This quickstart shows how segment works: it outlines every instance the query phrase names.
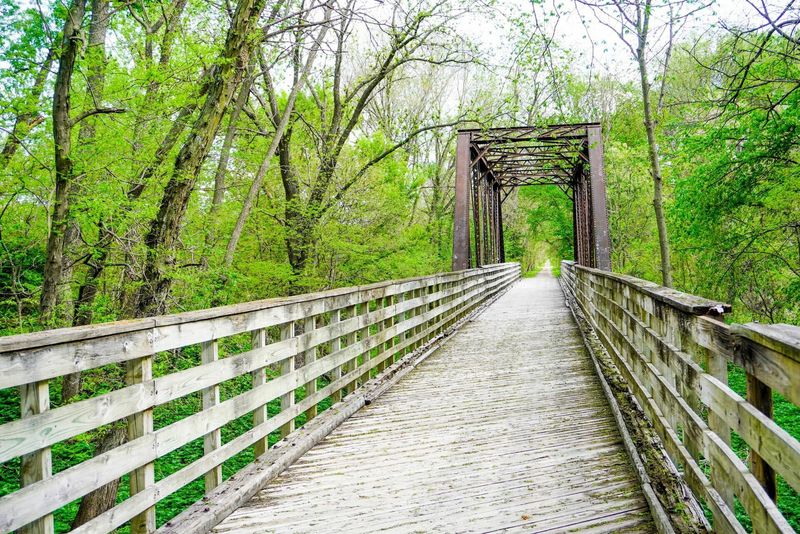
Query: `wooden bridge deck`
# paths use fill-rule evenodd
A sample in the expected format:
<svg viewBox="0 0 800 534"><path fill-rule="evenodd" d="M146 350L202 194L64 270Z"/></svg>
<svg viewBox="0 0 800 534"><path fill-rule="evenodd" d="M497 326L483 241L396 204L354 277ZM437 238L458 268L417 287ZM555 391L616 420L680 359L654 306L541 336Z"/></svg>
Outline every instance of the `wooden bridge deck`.
<svg viewBox="0 0 800 534"><path fill-rule="evenodd" d="M591 362L556 280L547 270L535 278L522 280L383 396L354 415L252 499L215 528L215 532L486 532L509 531L546 532L654 532L649 511Z"/></svg>

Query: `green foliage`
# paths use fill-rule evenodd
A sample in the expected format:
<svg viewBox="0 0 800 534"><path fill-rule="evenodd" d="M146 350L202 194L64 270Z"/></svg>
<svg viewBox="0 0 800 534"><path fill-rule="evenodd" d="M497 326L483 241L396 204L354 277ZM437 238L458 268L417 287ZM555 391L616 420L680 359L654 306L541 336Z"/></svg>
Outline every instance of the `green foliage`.
<svg viewBox="0 0 800 534"><path fill-rule="evenodd" d="M751 65L751 77L777 80L771 83L763 83L735 93L723 92L720 97L734 100L719 112L714 101L695 108L695 112L715 118L702 124L688 123L675 137L675 160L682 174L675 177L675 203L671 215L685 268L698 272L687 285L687 289L738 303L737 318L800 324L800 300L797 289L800 278L800 204L800 182L796 160L800 143L800 95L782 80L800 79L800 68L794 63L766 52ZM723 43L716 54L745 56L753 50L731 49L733 43Z"/></svg>
<svg viewBox="0 0 800 534"><path fill-rule="evenodd" d="M513 206L512 212L517 212L516 218L509 218L504 235L506 246L506 253L508 261L521 261L523 272L538 272L548 259L552 265L558 265L561 259L570 259L573 255L573 235L571 202L565 192L554 186L531 186L520 189L516 198L517 206Z"/></svg>
<svg viewBox="0 0 800 534"><path fill-rule="evenodd" d="M252 64L253 88L245 109L235 120L227 112L190 195L175 247L148 249L142 241L159 213L164 189L178 152L205 99L203 72L212 72L230 15L222 6L191 0L173 25L159 23L169 2L152 1L113 5L105 57L83 48L71 88L73 118L98 106L125 111L91 117L73 127L75 177L70 197L69 233L57 321L62 326L73 324L76 300L98 266L97 297L76 311L90 311L94 324L135 316L135 295L145 282L143 266L149 254L175 257L165 268L171 283L168 308L174 312L447 271L451 260L455 126L418 131L426 125L461 121L457 127L603 121L613 270L659 282L659 254L640 89L622 69L601 75L582 70L584 59L542 28L559 20L556 13L515 13L502 21L485 14L507 34L508 50L481 52L475 43L455 40L458 26L448 19L433 33L435 40L404 56L398 68L379 80L333 163L329 182L320 182L321 166L334 151L334 108L348 118L357 104L352 92L369 84L387 43L362 39L360 31L349 33L341 80L334 79L336 59L327 48L298 96L290 124L289 161L299 188L291 202L278 157L273 157L230 265L225 262L226 246L254 178L274 137L275 119L261 67L268 66L278 110L285 108L293 74L294 32L274 36L258 50L266 62ZM665 78L654 80L654 94L663 87L665 102L656 133L662 153L666 207L677 289L732 302L736 321L800 322L800 60L792 42L775 33L732 33L677 47ZM0 169L0 336L42 329L38 310L53 206L52 92L57 64L51 65L38 94L33 85L64 22L67 4L60 1L35 10L12 0L0 0L0 140L5 147L18 118L27 119L19 148ZM530 275L573 255L572 207L568 195L554 186L518 188L504 203L506 257ZM100 431L62 442L52 449L56 472L92 457ZM113 366L84 373L80 399L120 388L124 381L121 370ZM203 480L197 480L158 505L159 525L202 496ZM199 410L199 395L191 395L155 409L156 426L164 427ZM202 453L200 439L169 454L155 463L158 480L175 472ZM198 347L156 355L156 376L198 365ZM775 419L795 436L800 435L800 410L778 398ZM450 7L422 2L408 20L434 25ZM781 481L779 505L796 527L800 508L798 496ZM16 390L1 390L0 423L19 416ZM19 463L11 461L0 469L0 495L17 489ZM290 263L289 242L302 233L307 261L297 269ZM229 162L221 184L215 178L227 130L233 131ZM222 429L226 441L252 427L246 416ZM103 74L102 95L89 94L88 74L99 67ZM56 513L58 528L64 531L77 510L77 501ZM249 389L248 378L224 383L224 399ZM250 450L224 464L226 478L253 458ZM248 350L249 340L239 339L222 348L225 355ZM51 384L53 406L61 404L59 380ZM333 96L338 82L344 89L345 102ZM741 376L731 373L731 384L742 390ZM175 127L175 142L159 153ZM123 480L117 500L129 497ZM288 218L293 209L299 214L300 226ZM211 208L217 187L222 201Z"/></svg>

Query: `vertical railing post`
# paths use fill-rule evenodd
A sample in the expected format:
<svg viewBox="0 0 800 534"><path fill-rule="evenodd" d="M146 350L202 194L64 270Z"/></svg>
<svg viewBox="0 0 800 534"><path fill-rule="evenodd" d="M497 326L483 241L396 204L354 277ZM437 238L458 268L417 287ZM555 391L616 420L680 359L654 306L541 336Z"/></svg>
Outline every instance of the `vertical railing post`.
<svg viewBox="0 0 800 534"><path fill-rule="evenodd" d="M400 325L405 319L405 312L401 312L394 315L393 320L393 325ZM401 292L396 295L396 303L401 306L405 300L405 292ZM408 351L404 348L399 351L395 352L394 357L394 361L397 361L399 359ZM403 333L398 335L397 339L397 343L402 345L406 337L405 333Z"/></svg>
<svg viewBox="0 0 800 534"><path fill-rule="evenodd" d="M746 324L748 325L735 325L731 328L734 338L733 349L738 353L734 360L746 362L756 362L763 357L761 352L763 344L771 350L771 338L784 330L784 325L776 325L772 326L764 325ZM773 395L771 387L762 381L746 368L746 395L747 401L769 419L773 420ZM773 501L777 501L777 485L776 474L771 465L751 448L749 454L750 470L768 495ZM784 348L790 349L792 341L786 340L779 341L780 350ZM764 372L764 377L773 376L768 372ZM757 334L754 339L753 333Z"/></svg>
<svg viewBox="0 0 800 534"><path fill-rule="evenodd" d="M340 350L342 346L341 337L336 336L330 343L330 350L332 354ZM331 313L330 325L334 325L340 321L342 317L342 309L337 309ZM344 366L339 366L334 368L331 374L331 381L334 382L338 380L342 375L342 370ZM342 399L342 389L336 389L332 394L331 399L333 403L340 402Z"/></svg>
<svg viewBox="0 0 800 534"><path fill-rule="evenodd" d="M51 449L47 447L21 457L20 478L21 486L27 486L52 477L52 456ZM22 418L30 417L34 415L46 412L50 409L49 388L49 383L47 380L23 385L19 387L21 414ZM51 513L40 518L19 530L20 533L29 534L52 534L54 530L54 520Z"/></svg>
<svg viewBox="0 0 800 534"><path fill-rule="evenodd" d="M417 304L413 309L412 313L412 317L416 318L422 311L423 305ZM422 327L418 325L411 328L411 336L416 337L419 333ZM423 288L419 288L413 291L414 298L421 298L423 295ZM421 340L416 340L411 344L412 350L416 350L421 344Z"/></svg>
<svg viewBox="0 0 800 534"><path fill-rule="evenodd" d="M680 351L686 351L686 345L681 331L680 324L686 318L680 316L683 312L671 307L664 306L663 311L663 318L661 322L661 333L667 341L674 346ZM702 410L702 405L695 385L688 383L684 380L679 375L674 378L673 384L676 389L696 413L700 414ZM699 443L693 438L691 433L684 432L683 439L687 449L691 454L695 460L700 460L702 453L702 443ZM617 305L623 306L622 295ZM703 363L698 361L699 364Z"/></svg>
<svg viewBox="0 0 800 534"><path fill-rule="evenodd" d="M376 351L377 352L376 357L381 359L377 366L377 372L382 372L386 367L386 361L385 357L389 344L388 340L379 344ZM391 298L385 296L377 300L378 306L376 310L386 308ZM380 335L386 328L389 321L386 319L378 322L376 335Z"/></svg>
<svg viewBox="0 0 800 534"><path fill-rule="evenodd" d="M314 377L304 385L305 397L307 398L317 392L317 377ZM316 346L314 346L304 352L304 367L308 366L316 360ZM304 319L304 336L310 334L316 327L316 317L312 316ZM315 404L304 412L306 417L306 423L317 416L317 405Z"/></svg>
<svg viewBox="0 0 800 534"><path fill-rule="evenodd" d="M440 326L440 332L444 332L450 324L453 311L452 309L442 312L443 321ZM450 296L444 296L440 301L441 305L446 305L452 300ZM450 286L450 282L443 282L440 286L440 291L447 291Z"/></svg>
<svg viewBox="0 0 800 534"><path fill-rule="evenodd" d="M411 352L411 347L406 344L406 342L409 338L410 334L406 327L408 326L404 324L403 328L403 332L400 337L400 342L403 343L405 347L400 354L401 357ZM409 311L407 310L400 314L399 323L401 324L408 320L411 315ZM408 291L404 291L400 297L400 302L405 302L410 295L413 299L413 293L409 293Z"/></svg>
<svg viewBox="0 0 800 534"><path fill-rule="evenodd" d="M459 319L465 317L469 312L469 307L470 303L467 299L460 304L458 313ZM458 293L458 298L465 298L467 293L466 286L465 288L467 277L463 277L457 282L460 286L460 290Z"/></svg>
<svg viewBox="0 0 800 534"><path fill-rule="evenodd" d="M747 389L747 401L771 420L773 417L773 405L772 392L771 388L749 373L746 373ZM750 470L773 501L776 501L777 497L776 475L771 466L759 455L751 448L749 453L750 465Z"/></svg>
<svg viewBox="0 0 800 534"><path fill-rule="evenodd" d="M728 385L728 376L727 361L724 356L717 354L712 351L707 351L707 361L708 373L722 383ZM722 439L729 446L731 442L730 429L724 419L713 411L711 411L708 416L709 428Z"/></svg>
<svg viewBox="0 0 800 534"><path fill-rule="evenodd" d="M397 356L397 351L393 349L396 344L397 346L397 336L393 336L389 338L389 357L386 363L388 367L394 363ZM387 328L390 328L397 324L397 314L395 311L389 319L389 321L387 324ZM392 306L396 305L398 297L397 295L392 295L389 301Z"/></svg>
<svg viewBox="0 0 800 534"><path fill-rule="evenodd" d="M442 329L442 325L439 320L441 317L441 312L438 312L436 318L432 323L438 325L432 332L431 337L434 338L441 333ZM434 302L432 310L441 306L442 302L442 298L437 298ZM437 282L434 286L434 293L440 293L442 284Z"/></svg>
<svg viewBox="0 0 800 534"><path fill-rule="evenodd" d="M725 385L728 385L728 365L727 360L723 355L707 349L704 352L708 369L708 373ZM712 484L728 507L733 511L735 504L734 492L731 487L727 484L727 478L724 473L720 473L719 468L712 465L710 476ZM731 445L731 433L730 428L722 417L713 410L709 410L708 417L708 422L709 428L727 444ZM709 316L704 317L714 321L722 321L722 316L713 317ZM699 317L694 320L701 320Z"/></svg>
<svg viewBox="0 0 800 534"><path fill-rule="evenodd" d="M363 341L368 340L370 336L370 311L371 301L367 300L361 304L361 314L365 316L365 326L360 331L360 340ZM362 361L361 365L365 365L370 360L371 354L371 349L366 348L362 353L361 359ZM360 386L362 386L370 379L370 371L366 370L361 376L360 381Z"/></svg>
<svg viewBox="0 0 800 534"><path fill-rule="evenodd" d="M379 357L382 351L383 343L378 343L369 353L369 359L371 359ZM378 336L382 330L382 321L375 320L374 324L375 328L374 336ZM375 312L378 312L383 306L383 297L375 299ZM380 371L379 365L375 365L376 373ZM374 355L372 351L372 350L374 350Z"/></svg>
<svg viewBox="0 0 800 534"><path fill-rule="evenodd" d="M345 342L348 347L357 342L357 332L355 330L345 336ZM358 362L358 355L347 363L346 372L348 374L356 369ZM347 308L347 318L350 319L357 317L358 305L355 304ZM345 386L345 395L352 393L356 387L357 381L354 380Z"/></svg>
<svg viewBox="0 0 800 534"><path fill-rule="evenodd" d="M281 412L285 412L293 407L295 403L295 391L292 389L280 397ZM280 372L282 376L289 375L293 373L295 369L295 355L293 354L280 362ZM294 320L280 325L280 336L281 340L286 340L295 336L295 325ZM293 432L295 428L295 419L293 418L281 426L280 432L281 438L284 438Z"/></svg>
<svg viewBox="0 0 800 534"><path fill-rule="evenodd" d="M131 441L152 433L154 429L153 412L152 408L135 414L128 417L127 426L128 441ZM152 379L152 355L127 362L126 382L130 385L146 382ZM142 491L155 484L155 478L154 463L151 462L139 467L130 474L130 494L133 495ZM151 507L131 519L130 526L130 533L135 534L151 533L155 531L155 508Z"/></svg>
<svg viewBox="0 0 800 534"><path fill-rule="evenodd" d="M437 291L438 284L434 282L429 287L428 295L432 296L435 295ZM438 301L436 299L432 299L427 308L427 311L434 311L438 305ZM436 330L435 328L426 335L425 339L425 343L426 343L433 339L436 335ZM429 319L426 323L424 329L429 330L431 325L435 324L435 319Z"/></svg>
<svg viewBox="0 0 800 534"><path fill-rule="evenodd" d="M215 339L201 344L201 360L202 364L208 364L217 361L219 357L218 352L218 343ZM202 391L202 409L207 410L220 403L220 392L218 384L213 386L206 388ZM207 493L219 485L222 481L222 465L217 465L205 474L205 489ZM209 454L214 450L221 446L221 430L217 428L204 436L204 454Z"/></svg>
<svg viewBox="0 0 800 534"><path fill-rule="evenodd" d="M394 337L389 337L386 341L385 345L386 357L384 361L383 369L389 367L393 362L393 355ZM394 315L392 315L384 321L384 330L390 329L394 324ZM395 305L396 300L394 295L386 297L386 307L391 307Z"/></svg>
<svg viewBox="0 0 800 534"><path fill-rule="evenodd" d="M254 350L261 349L267 345L267 333L266 329L262 328L252 332L251 337L252 341L251 345ZM268 415L268 407L266 402L253 411L253 426L256 427L266 422ZM262 385L266 384L267 380L266 372L266 368L259 368L252 372L252 386L254 389ZM257 459L268 450L268 436L264 436L254 444L254 454Z"/></svg>

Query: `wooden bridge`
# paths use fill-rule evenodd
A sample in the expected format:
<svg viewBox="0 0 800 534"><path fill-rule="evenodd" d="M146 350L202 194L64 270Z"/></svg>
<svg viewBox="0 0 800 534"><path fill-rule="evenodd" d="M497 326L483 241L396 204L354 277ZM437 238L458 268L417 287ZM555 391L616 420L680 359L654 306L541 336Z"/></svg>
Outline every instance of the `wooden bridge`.
<svg viewBox="0 0 800 534"><path fill-rule="evenodd" d="M771 418L774 395L800 405L800 329L785 325L725 324L730 306L611 272L599 125L568 125L459 134L456 188L454 272L173 315L0 338L0 400L5 403L0 422L0 532L51 532L68 529L81 498L121 479L126 491L120 491L115 506L76 526L75 532L187 533L198 532L677 532L766 533L794 531L776 503L777 486L800 492L800 442ZM562 261L559 281L546 268L535 278L520 278L520 265L504 262L501 205L508 187L553 182L574 198L576 262ZM93 396L79 400L59 398L61 380L75 372L97 381ZM124 427L125 437L87 458L72 453L80 442ZM735 373L746 375L747 389L741 396L727 384ZM9 401L22 408L10 415Z"/></svg>
<svg viewBox="0 0 800 534"><path fill-rule="evenodd" d="M636 279L563 262L560 287L548 271L520 281L518 264L502 264L428 277L142 320L8 337L0 340L0 386L19 388L22 416L0 426L0 456L6 470L20 465L22 487L0 498L0 531L52 532L59 509L121 476L129 480L130 496L76 530L104 533L129 524L131 532L275 532L491 532L500 531L673 532L676 514L718 532L745 532L739 519L747 516L755 532L792 532L773 501L776 476L795 489L800 485L800 444L769 418L772 388L796 404L800 395L800 334L792 326L725 325L718 316L729 307ZM127 386L52 408L49 388L66 374L125 364ZM52 451L60 443L118 421L128 426L127 442L54 474ZM196 479L204 480L206 496L169 521L156 525L158 504ZM652 472L653 450L646 450L630 410L640 408L666 451L663 462L678 488L677 501L663 472ZM161 428L154 424L154 409L191 394L203 397L197 412ZM175 472L154 476L160 460L202 439L202 453ZM726 386L728 368L741 365L750 379L747 400ZM197 364L179 371L163 364L173 354L200 344ZM223 481L221 466L244 451L254 451L256 460ZM249 390L224 399L219 392L242 376L253 382ZM730 447L732 431L749 446L749 461L738 457ZM222 356L220 347L244 334L252 342ZM236 436L225 431L243 417L253 422ZM619 380L636 401L625 406ZM266 439L277 432L286 437L270 448Z"/></svg>

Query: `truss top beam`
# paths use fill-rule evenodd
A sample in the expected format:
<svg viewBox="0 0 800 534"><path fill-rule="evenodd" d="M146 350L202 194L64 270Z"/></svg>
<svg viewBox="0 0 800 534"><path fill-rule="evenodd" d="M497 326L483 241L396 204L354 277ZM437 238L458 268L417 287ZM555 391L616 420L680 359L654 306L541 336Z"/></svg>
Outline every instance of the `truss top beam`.
<svg viewBox="0 0 800 534"><path fill-rule="evenodd" d="M471 166L478 166L478 179L491 180L505 188L517 187L524 185L543 185L550 184L562 187L571 187L572 178L578 169L588 163L587 148L590 129L600 127L600 123L581 123L579 124L559 124L544 126L530 126L483 129L465 129L458 132L468 136L471 156Z"/></svg>

